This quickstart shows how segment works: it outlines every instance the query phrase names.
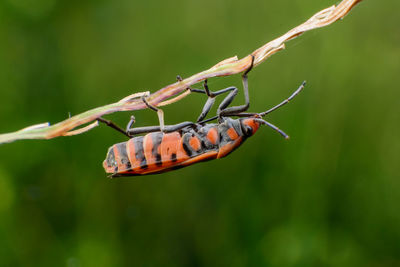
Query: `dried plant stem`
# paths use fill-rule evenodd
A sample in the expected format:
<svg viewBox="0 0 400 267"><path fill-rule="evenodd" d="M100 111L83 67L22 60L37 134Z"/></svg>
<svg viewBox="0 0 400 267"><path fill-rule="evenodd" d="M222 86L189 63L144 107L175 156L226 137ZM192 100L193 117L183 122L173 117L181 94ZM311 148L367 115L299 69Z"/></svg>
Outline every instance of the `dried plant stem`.
<svg viewBox="0 0 400 267"><path fill-rule="evenodd" d="M147 108L141 99L141 95L146 95L149 103L155 106L164 106L178 101L189 94L190 92L187 88L192 85L212 77L235 75L247 69L251 63L251 55L255 56L254 65L255 67L277 52L285 48L285 42L290 40L298 36L307 31L326 26L342 18L358 3L363 0L343 0L340 4L322 10L300 25L292 29L285 34L266 44L249 55L239 60L236 56L222 61L211 68L183 80L167 86L151 94L148 92L137 93L129 96L115 103L93 109L72 117L51 126L48 123L36 125L14 132L0 135L0 144L7 143L23 139L49 139L60 136L67 136L79 134L90 130L98 125L96 119L101 116L115 112L122 111L131 111ZM93 122L85 127L75 130L73 129L91 122Z"/></svg>

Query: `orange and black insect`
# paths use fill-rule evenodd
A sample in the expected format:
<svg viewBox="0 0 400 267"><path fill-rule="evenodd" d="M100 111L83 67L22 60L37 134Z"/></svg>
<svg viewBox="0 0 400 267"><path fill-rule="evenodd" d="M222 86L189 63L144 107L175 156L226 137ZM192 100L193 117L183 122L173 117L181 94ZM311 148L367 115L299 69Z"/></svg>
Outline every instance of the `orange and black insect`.
<svg viewBox="0 0 400 267"><path fill-rule="evenodd" d="M126 132L111 122L100 118L98 119L130 137L137 134L147 133L143 136L137 136L130 139L126 142L119 143L110 147L103 163L106 172L111 174L111 177L144 175L160 173L184 167L199 162L225 157L242 144L246 139L254 134L261 125L267 125L280 133L283 137L288 138L286 134L274 125L262 119L266 115L286 104L304 88L305 82L287 99L274 107L262 113L245 113L249 105L247 73L251 70L251 66L242 76L246 105L232 107L228 107L238 92L237 87L229 87L216 92L210 92L206 80L204 84L204 90L194 89L189 89L195 92L205 93L209 97L196 123L190 122L184 122L174 125L131 128L134 118L128 123ZM209 119L203 120L213 105L215 96L226 92L230 92L218 107L217 116ZM153 110L158 109L151 105L143 98L144 103ZM210 121L218 118L218 123L206 124ZM235 119L230 117L240 117Z"/></svg>

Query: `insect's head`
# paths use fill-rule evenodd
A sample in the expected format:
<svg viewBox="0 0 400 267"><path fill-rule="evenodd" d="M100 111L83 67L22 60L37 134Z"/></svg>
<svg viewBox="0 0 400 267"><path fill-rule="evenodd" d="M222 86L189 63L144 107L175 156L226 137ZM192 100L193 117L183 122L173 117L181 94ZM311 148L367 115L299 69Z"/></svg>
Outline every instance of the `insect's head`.
<svg viewBox="0 0 400 267"><path fill-rule="evenodd" d="M245 136L252 136L258 129L260 125L260 124L257 120L257 118L255 118L249 117L251 118L246 118L240 119L240 122L242 130Z"/></svg>

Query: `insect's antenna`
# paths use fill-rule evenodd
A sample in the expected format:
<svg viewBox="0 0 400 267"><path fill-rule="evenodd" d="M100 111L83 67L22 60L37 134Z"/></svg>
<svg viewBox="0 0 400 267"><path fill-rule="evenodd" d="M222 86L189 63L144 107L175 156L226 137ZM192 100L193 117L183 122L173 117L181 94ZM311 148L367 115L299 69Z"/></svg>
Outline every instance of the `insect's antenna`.
<svg viewBox="0 0 400 267"><path fill-rule="evenodd" d="M261 124L262 124L266 125L270 127L276 131L280 134L286 139L289 139L289 137L286 133L281 130L276 126L262 119L258 118L255 118L257 119L253 119L257 122Z"/></svg>
<svg viewBox="0 0 400 267"><path fill-rule="evenodd" d="M299 94L301 90L305 87L306 81L303 81L303 82L299 87L290 97L283 101L279 104L264 112L257 114L263 117L268 114L277 109L290 102L295 96Z"/></svg>

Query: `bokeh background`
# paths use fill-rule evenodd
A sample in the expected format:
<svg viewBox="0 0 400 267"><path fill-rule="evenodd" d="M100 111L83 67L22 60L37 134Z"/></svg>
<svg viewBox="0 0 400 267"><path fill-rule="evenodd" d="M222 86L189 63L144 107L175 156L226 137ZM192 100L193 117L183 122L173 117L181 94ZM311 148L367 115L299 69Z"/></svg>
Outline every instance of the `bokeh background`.
<svg viewBox="0 0 400 267"><path fill-rule="evenodd" d="M360 266L400 266L400 71L399 1L371 1L365 0L344 19L328 27L310 32L288 43L287 49L275 55L250 73L251 111L263 111L289 96L304 79L308 82L306 89L289 105L270 115L268 120L286 131L292 138L286 141L266 126L229 157L158 175L135 178L108 179L101 165L109 146L126 138L104 126L78 136L47 140L18 141L0 146L0 266ZM145 90L153 91L174 82L177 74L186 77L208 68L221 60L236 55L242 57L305 20L316 12L335 3L327 0L256 1L226 0L113 1L1 0L0 8L0 133L10 132L30 125L47 121L54 123L91 108L116 101L132 93ZM206 98L202 95L192 95L164 109L167 124L196 119ZM215 90L231 85L241 86L240 76L210 79L209 86ZM157 124L156 115L150 111L134 112L140 126ZM121 125L126 125L131 112L107 116ZM241 93L234 103L244 102Z"/></svg>

